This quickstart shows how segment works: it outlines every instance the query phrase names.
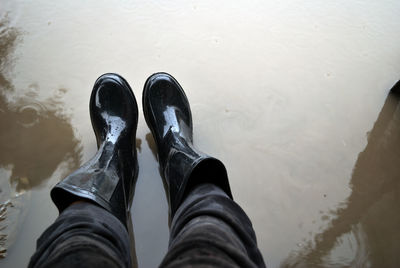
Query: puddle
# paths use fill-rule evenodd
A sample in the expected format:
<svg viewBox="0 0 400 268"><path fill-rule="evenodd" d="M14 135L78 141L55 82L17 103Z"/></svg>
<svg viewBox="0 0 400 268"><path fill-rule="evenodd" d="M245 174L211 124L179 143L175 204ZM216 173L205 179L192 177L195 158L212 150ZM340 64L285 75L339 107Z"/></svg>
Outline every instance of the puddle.
<svg viewBox="0 0 400 268"><path fill-rule="evenodd" d="M195 146L222 160L227 166L234 198L245 210L253 222L259 245L268 267L395 267L399 265L397 254L400 249L399 218L395 212L399 206L400 128L399 99L388 91L400 79L399 18L400 6L398 1L387 1L384 5L375 1L322 3L314 1L287 1L250 3L242 1L217 2L169 1L107 1L70 1L61 3L39 0L34 2L3 1L0 11L0 124L0 266L5 267L25 267L35 248L36 239L57 216L57 210L50 200L49 191L61 178L92 157L96 150L96 144L89 117L88 105L91 89L97 77L105 72L116 72L127 78L135 94L141 111L141 92L146 78L154 72L165 71L175 76L185 90L192 106ZM131 213L135 237L137 262L140 267L156 267L162 260L168 245L168 208L152 140L142 114L140 114L137 138L140 171Z"/></svg>

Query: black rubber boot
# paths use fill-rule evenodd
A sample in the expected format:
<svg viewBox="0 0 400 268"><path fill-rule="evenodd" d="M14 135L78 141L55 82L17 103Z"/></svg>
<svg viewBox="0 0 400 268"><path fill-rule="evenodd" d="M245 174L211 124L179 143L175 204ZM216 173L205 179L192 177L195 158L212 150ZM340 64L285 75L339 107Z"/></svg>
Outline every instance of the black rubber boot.
<svg viewBox="0 0 400 268"><path fill-rule="evenodd" d="M177 209L190 190L196 185L200 183L213 183L221 188L232 198L226 170L222 162L201 152L194 148L192 134L193 132L191 112L188 100L183 90L177 81L170 75L166 73L156 73L149 77L145 83L142 97L144 114L147 124L151 130L157 146L160 167L167 187L167 191L170 207L170 219L172 219Z"/></svg>
<svg viewBox="0 0 400 268"><path fill-rule="evenodd" d="M127 217L133 196L135 184L138 172L138 167L135 143L138 118L138 109L134 95L128 83L120 76L116 74L104 74L97 79L93 88L89 105L91 120L96 137L98 150L94 157L77 170L58 183L51 191L51 198L61 213L70 203L83 199L94 203L106 209L118 218L127 227Z"/></svg>

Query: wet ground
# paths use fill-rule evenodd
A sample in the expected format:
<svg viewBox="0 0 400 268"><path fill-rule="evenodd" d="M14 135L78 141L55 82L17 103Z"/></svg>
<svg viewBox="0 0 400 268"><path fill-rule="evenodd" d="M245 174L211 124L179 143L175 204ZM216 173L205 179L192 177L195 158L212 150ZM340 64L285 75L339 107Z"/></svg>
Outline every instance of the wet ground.
<svg viewBox="0 0 400 268"><path fill-rule="evenodd" d="M142 87L147 77L156 71L166 71L175 76L184 88L192 105L195 144L204 151L223 160L228 169L234 197L252 219L260 247L268 267L400 267L400 217L398 210L400 203L400 98L389 90L400 77L400 3L396 1L337 1L333 3L313 1L279 1L273 2L215 1L50 1L2 1L0 8L0 254L0 267L25 267L35 248L35 240L56 217L57 212L49 197L49 189L62 178L92 156L97 149L88 114L88 101L94 81L103 72L118 72L129 81L140 104ZM140 267L157 267L166 251L168 238L167 205L156 159L152 152L154 144L149 130L140 114L137 138L140 170L132 211L138 263Z"/></svg>

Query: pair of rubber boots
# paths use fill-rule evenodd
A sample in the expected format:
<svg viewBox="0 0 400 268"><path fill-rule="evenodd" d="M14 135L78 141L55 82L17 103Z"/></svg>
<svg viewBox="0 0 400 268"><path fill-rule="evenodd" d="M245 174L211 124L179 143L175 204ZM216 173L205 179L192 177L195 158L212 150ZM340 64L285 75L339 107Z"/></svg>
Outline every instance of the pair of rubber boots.
<svg viewBox="0 0 400 268"><path fill-rule="evenodd" d="M57 184L51 191L51 198L61 212L73 202L83 200L95 203L112 213L126 226L134 192L138 171L137 153L135 144L138 119L138 109L134 94L125 79L116 74L104 74L97 79L93 88L89 104L91 121L97 141L98 150L94 157ZM232 198L226 170L222 162L199 151L193 147L193 132L191 111L187 97L178 82L170 75L166 73L156 73L149 77L145 84L142 97L144 116L157 145L158 157L160 166L167 190L171 219L187 194L195 186L202 183L212 183L218 186Z"/></svg>

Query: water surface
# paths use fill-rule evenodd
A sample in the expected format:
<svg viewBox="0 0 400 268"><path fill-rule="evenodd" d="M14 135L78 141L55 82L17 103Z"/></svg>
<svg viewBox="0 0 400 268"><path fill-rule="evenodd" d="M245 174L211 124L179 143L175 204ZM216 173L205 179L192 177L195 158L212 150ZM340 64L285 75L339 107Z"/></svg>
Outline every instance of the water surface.
<svg viewBox="0 0 400 268"><path fill-rule="evenodd" d="M96 145L89 118L88 103L91 89L96 78L104 72L118 72L129 81L140 105L142 88L147 76L158 71L166 71L174 75L186 91L192 107L195 144L204 151L221 159L227 166L234 198L245 210L253 222L260 248L269 267L395 267L399 265L400 240L398 228L400 146L399 99L388 91L400 77L400 3L396 1L337 1L333 3L313 1L201 1L37 1L2 1L0 9L0 233L1 267L25 267L34 251L36 239L58 214L48 194L51 187L95 153ZM132 211L138 263L140 267L156 267L166 252L168 240L168 209L149 130L140 114L137 136L140 170Z"/></svg>

